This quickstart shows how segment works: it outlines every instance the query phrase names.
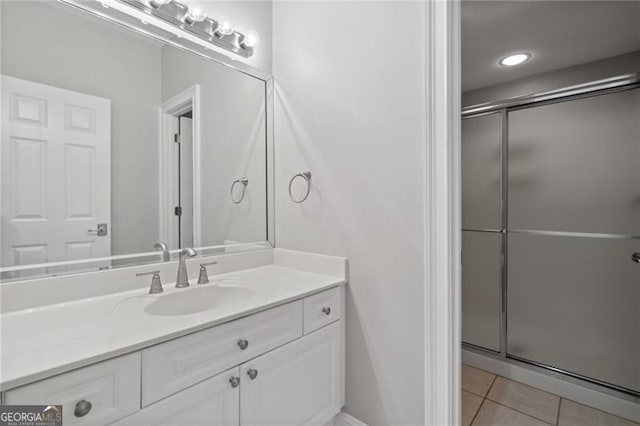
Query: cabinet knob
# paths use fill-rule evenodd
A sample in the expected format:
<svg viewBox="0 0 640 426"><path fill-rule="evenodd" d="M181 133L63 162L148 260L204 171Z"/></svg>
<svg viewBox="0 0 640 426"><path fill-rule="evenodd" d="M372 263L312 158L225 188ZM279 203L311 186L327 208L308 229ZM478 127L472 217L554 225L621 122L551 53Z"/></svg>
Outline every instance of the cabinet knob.
<svg viewBox="0 0 640 426"><path fill-rule="evenodd" d="M82 417L89 413L91 411L92 407L92 406L91 402L85 400L81 400L77 402L75 407L74 414L77 417Z"/></svg>
<svg viewBox="0 0 640 426"><path fill-rule="evenodd" d="M244 339L239 339L237 343L241 350L245 350L248 346L249 344L248 340Z"/></svg>
<svg viewBox="0 0 640 426"><path fill-rule="evenodd" d="M640 252L637 252L632 254L631 259L633 262L640 263Z"/></svg>
<svg viewBox="0 0 640 426"><path fill-rule="evenodd" d="M255 369L248 369L247 372L248 375L251 380L253 380L257 377L258 373L259 372Z"/></svg>
<svg viewBox="0 0 640 426"><path fill-rule="evenodd" d="M239 386L240 382L240 377L232 376L229 380L230 383L232 388L236 388Z"/></svg>
<svg viewBox="0 0 640 426"><path fill-rule="evenodd" d="M322 310L323 313L328 316L329 315L331 314L331 308L329 307L323 307Z"/></svg>

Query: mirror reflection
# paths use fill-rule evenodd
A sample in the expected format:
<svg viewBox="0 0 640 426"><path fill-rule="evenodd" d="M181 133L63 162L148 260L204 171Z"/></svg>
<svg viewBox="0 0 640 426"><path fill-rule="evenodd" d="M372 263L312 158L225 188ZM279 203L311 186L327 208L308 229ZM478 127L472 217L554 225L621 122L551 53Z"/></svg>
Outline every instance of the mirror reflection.
<svg viewBox="0 0 640 426"><path fill-rule="evenodd" d="M2 163L1 168L1 267L7 267L123 255L157 250L161 241L170 249L263 241L267 240L267 155L265 85L264 81L57 2L43 1L2 1L1 8ZM112 260L105 260L98 267L112 267ZM47 267L36 272L47 273Z"/></svg>

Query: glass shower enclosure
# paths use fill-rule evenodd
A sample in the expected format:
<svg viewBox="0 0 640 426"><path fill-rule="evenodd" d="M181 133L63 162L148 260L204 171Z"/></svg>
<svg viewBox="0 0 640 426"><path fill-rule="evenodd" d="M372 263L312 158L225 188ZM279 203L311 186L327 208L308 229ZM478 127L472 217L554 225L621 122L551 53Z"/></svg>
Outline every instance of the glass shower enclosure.
<svg viewBox="0 0 640 426"><path fill-rule="evenodd" d="M510 358L550 369L635 395L640 396L640 267L637 254L640 250L640 92L638 75L631 75L534 96L521 98L465 110L462 121L463 315L463 343L505 358Z"/></svg>

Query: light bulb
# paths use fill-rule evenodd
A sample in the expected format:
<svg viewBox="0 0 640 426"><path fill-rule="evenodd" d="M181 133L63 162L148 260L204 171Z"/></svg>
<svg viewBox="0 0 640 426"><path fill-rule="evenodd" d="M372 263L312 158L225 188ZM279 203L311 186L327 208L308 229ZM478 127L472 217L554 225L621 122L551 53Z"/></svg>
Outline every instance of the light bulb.
<svg viewBox="0 0 640 426"><path fill-rule="evenodd" d="M173 0L149 0L149 3L152 7L157 8L163 5L165 5L171 2Z"/></svg>
<svg viewBox="0 0 640 426"><path fill-rule="evenodd" d="M218 24L216 29L215 30L215 34L219 36L224 36L232 34L234 31L233 27L230 21L229 21L224 18L220 18L217 23Z"/></svg>
<svg viewBox="0 0 640 426"><path fill-rule="evenodd" d="M206 15L202 9L198 7L192 6L190 6L187 11L186 16L185 14L185 19L188 23L201 22L205 20L206 19Z"/></svg>
<svg viewBox="0 0 640 426"><path fill-rule="evenodd" d="M257 32L253 31L250 31L245 34L243 38L242 37L241 45L246 48L255 48L255 47L259 42L259 36Z"/></svg>
<svg viewBox="0 0 640 426"><path fill-rule="evenodd" d="M500 60L499 63L504 66L513 66L521 64L527 61L531 56L531 54L527 53L517 53L508 56Z"/></svg>

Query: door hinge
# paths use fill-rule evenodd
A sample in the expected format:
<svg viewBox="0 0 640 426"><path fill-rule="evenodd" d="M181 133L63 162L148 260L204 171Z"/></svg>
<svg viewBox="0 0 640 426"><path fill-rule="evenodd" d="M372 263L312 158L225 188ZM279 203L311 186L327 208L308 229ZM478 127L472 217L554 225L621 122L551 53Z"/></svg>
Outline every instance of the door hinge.
<svg viewBox="0 0 640 426"><path fill-rule="evenodd" d="M179 133L175 133L177 134L174 134L174 142L180 144L181 142L181 135Z"/></svg>
<svg viewBox="0 0 640 426"><path fill-rule="evenodd" d="M182 216L182 208L181 206L177 206L174 208L174 212L176 216Z"/></svg>

